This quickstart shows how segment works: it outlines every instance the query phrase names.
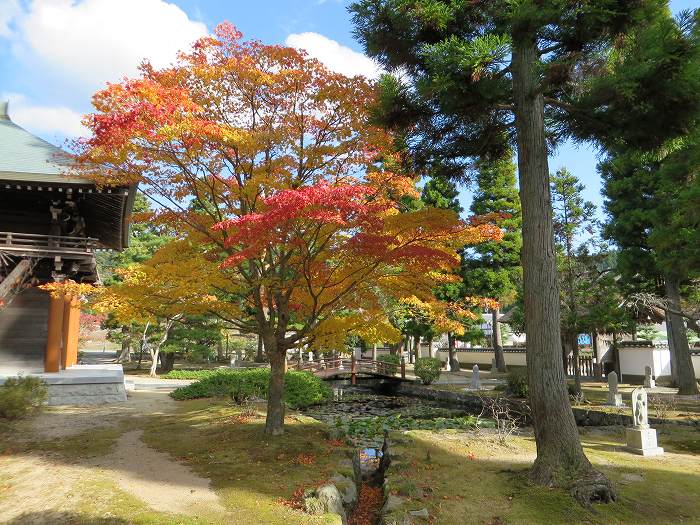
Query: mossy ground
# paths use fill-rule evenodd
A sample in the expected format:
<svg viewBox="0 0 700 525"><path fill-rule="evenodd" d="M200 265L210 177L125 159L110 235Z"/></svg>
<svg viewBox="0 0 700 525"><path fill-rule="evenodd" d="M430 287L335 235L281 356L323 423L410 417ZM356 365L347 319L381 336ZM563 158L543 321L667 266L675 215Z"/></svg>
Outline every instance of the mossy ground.
<svg viewBox="0 0 700 525"><path fill-rule="evenodd" d="M615 482L619 490L619 500L613 504L596 506L586 509L577 504L566 491L535 486L528 482L527 470L535 456L534 438L527 434L510 438L506 446L500 445L488 431L472 432L446 431L411 431L397 437L402 443L397 446L399 458L389 472L388 485L397 495L406 494L405 487L409 484L419 486L418 497L406 498L403 505L391 515L401 524L401 517L406 510L429 509L432 523L444 525L506 525L564 524L609 525L700 523L698 512L700 499L700 456L688 453L689 449L697 450L699 436L696 430L670 425L660 430L660 442L668 451L664 457L644 458L623 452L624 437L622 428L591 429L582 433L581 438L587 455L598 469Z"/></svg>
<svg viewBox="0 0 700 525"><path fill-rule="evenodd" d="M44 465L53 472L44 482L70 484L57 501L51 501L41 511L31 506L8 523L83 524L222 524L227 523L284 525L337 523L332 516L311 516L282 504L300 487L316 485L331 476L341 461L347 459L350 449L336 442L328 442L325 426L313 419L293 414L287 415L285 436L270 440L263 434L264 416L263 407L238 407L224 401L198 400L176 403L174 409L156 416L146 414L121 420L117 425L54 439L44 439L38 434L32 437L28 421L7 425L0 433L0 473L6 467L22 475L0 475L0 506L24 505L17 496L22 484L28 485L26 466ZM149 446L170 455L174 461L184 463L200 476L208 478L225 512L179 514L154 511L148 504L148 494L134 495L119 488L109 469L102 466L101 461L124 432L135 429L143 430L143 440ZM62 476L62 471L80 469L76 475ZM130 469L128 462L119 468Z"/></svg>

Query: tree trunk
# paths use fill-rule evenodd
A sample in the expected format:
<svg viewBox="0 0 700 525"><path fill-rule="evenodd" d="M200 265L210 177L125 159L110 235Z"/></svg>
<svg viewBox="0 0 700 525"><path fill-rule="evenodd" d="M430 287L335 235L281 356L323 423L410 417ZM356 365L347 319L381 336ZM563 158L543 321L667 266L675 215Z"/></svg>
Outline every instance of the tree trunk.
<svg viewBox="0 0 700 525"><path fill-rule="evenodd" d="M683 395L693 395L698 394L698 388L683 319L680 315L674 312L680 311L680 279L674 276L666 276L665 280L666 296L669 303L669 310L667 313L667 321L670 325L669 331L673 345L674 360L677 365L678 387L678 394Z"/></svg>
<svg viewBox="0 0 700 525"><path fill-rule="evenodd" d="M432 358L435 357L433 346L433 337L432 335L427 338L428 348L428 357Z"/></svg>
<svg viewBox="0 0 700 525"><path fill-rule="evenodd" d="M679 368L677 360L677 353L675 350L674 339L672 329L672 323L669 317L669 312L665 310L665 320L668 344L670 355L671 377L671 382L672 386L679 387Z"/></svg>
<svg viewBox="0 0 700 525"><path fill-rule="evenodd" d="M580 396L582 391L581 386L581 369L579 359L578 335L575 331L570 334L570 343L571 344L574 367L575 392L577 396Z"/></svg>
<svg viewBox="0 0 700 525"><path fill-rule="evenodd" d="M151 347L149 347L149 351L151 358L151 365L149 373L149 377L157 377L156 372L159 360L160 350L167 341L169 337L175 322L181 316L177 315L172 319L168 319L165 324L163 334L158 342ZM144 330L144 339L146 334Z"/></svg>
<svg viewBox="0 0 700 525"><path fill-rule="evenodd" d="M286 367L286 348L279 348L276 342L266 341L265 346L270 363L271 368L271 372L267 405L267 411L265 433L272 436L277 436L283 434L284 430L284 420L285 408L283 399Z"/></svg>
<svg viewBox="0 0 700 525"><path fill-rule="evenodd" d="M375 361L376 361L378 357L377 348L377 344L375 343L373 344L372 355L372 360Z"/></svg>
<svg viewBox="0 0 700 525"><path fill-rule="evenodd" d="M122 340L121 345L121 350L119 355L117 359L117 363L123 363L131 361L131 337L130 328L127 324L121 327Z"/></svg>
<svg viewBox="0 0 700 525"><path fill-rule="evenodd" d="M503 373L507 372L507 369L503 349L502 341L499 318L500 310L496 309L492 311L492 339L497 370L498 372Z"/></svg>
<svg viewBox="0 0 700 525"><path fill-rule="evenodd" d="M220 362L224 362L224 358L223 343L220 339L217 343L216 349L217 355L217 362L222 363Z"/></svg>
<svg viewBox="0 0 700 525"><path fill-rule="evenodd" d="M448 371L456 371L455 354L455 350L456 342L454 334L451 331L448 335Z"/></svg>
<svg viewBox="0 0 700 525"><path fill-rule="evenodd" d="M173 370L176 356L174 352L170 352L166 353L160 353L161 370L161 374L167 373Z"/></svg>
<svg viewBox="0 0 700 525"><path fill-rule="evenodd" d="M619 384L623 382L622 378L620 362L619 354L619 350L617 338L617 331L612 333L613 340L612 345L613 355L614 369L618 377Z"/></svg>
<svg viewBox="0 0 700 525"><path fill-rule="evenodd" d="M420 336L414 336L414 364L421 356L421 351L420 346L421 340Z"/></svg>
<svg viewBox="0 0 700 525"><path fill-rule="evenodd" d="M257 351L255 361L258 363L262 363L265 361L264 354L264 345L262 337L258 335L257 347Z"/></svg>
<svg viewBox="0 0 700 525"><path fill-rule="evenodd" d="M141 340L140 345L139 359L138 362L137 369L141 368L144 352L146 348L147 344L147 333L150 326L150 322L147 322L144 329Z"/></svg>
<svg viewBox="0 0 700 525"><path fill-rule="evenodd" d="M552 210L544 119L544 101L539 86L539 52L533 35L513 34L512 69L519 175L523 225L522 230L523 244L521 257L523 269L524 285L525 325L527 337L527 366L529 386L529 398L537 450L537 456L530 474L532 481L547 486L571 485L576 479L572 493L581 502L614 500L615 495L611 485L606 478L594 470L583 451L568 396L561 357L560 314L560 296L553 236Z"/></svg>

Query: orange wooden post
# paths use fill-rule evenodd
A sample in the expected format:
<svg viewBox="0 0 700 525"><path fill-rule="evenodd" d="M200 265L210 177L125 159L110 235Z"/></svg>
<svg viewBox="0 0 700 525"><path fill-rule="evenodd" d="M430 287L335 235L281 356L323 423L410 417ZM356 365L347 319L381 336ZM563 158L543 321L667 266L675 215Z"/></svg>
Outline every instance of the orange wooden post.
<svg viewBox="0 0 700 525"><path fill-rule="evenodd" d="M64 368L77 364L79 335L80 313L80 303L78 299L74 297L69 297L65 303L64 318L64 349L62 361L65 361Z"/></svg>
<svg viewBox="0 0 700 525"><path fill-rule="evenodd" d="M62 297L55 298L51 296L49 308L48 330L47 337L47 344L45 352L45 372L59 372L61 367L63 337L62 339L63 325L64 301Z"/></svg>
<svg viewBox="0 0 700 525"><path fill-rule="evenodd" d="M406 362L405 357L402 357L401 360L401 378L404 379L406 378Z"/></svg>
<svg viewBox="0 0 700 525"><path fill-rule="evenodd" d="M356 385L357 380L356 379L356 358L354 354L353 354L351 358L351 383L352 385Z"/></svg>

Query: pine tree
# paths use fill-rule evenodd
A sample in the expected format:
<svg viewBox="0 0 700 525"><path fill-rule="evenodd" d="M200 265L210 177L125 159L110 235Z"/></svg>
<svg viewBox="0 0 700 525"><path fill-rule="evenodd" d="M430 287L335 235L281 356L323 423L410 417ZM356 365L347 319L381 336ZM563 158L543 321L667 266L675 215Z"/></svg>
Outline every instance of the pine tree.
<svg viewBox="0 0 700 525"><path fill-rule="evenodd" d="M620 42L631 28L649 24L668 13L665 0L598 0L591 2L520 0L494 0L486 2L467 0L360 0L351 5L357 35L368 53L391 69L401 69L404 79L384 78L378 116L387 125L405 130L404 142L413 151L415 164L445 177L463 177L474 157L501 157L508 148L506 137L513 137L517 148L523 224L523 277L526 332L528 339L528 361L529 393L538 452L530 479L544 485L567 485L578 478L572 493L581 501L608 501L616 496L610 483L591 466L581 447L566 388L560 355L559 296L553 241L551 200L549 190L548 141L570 133L574 124L595 117L595 112L611 101L595 99L587 111L579 111L569 102L585 91L605 50Z"/></svg>
<svg viewBox="0 0 700 525"><path fill-rule="evenodd" d="M522 279L520 256L522 245L522 221L519 197L516 186L515 166L512 161L512 155L509 151L504 157L493 161L481 161L477 163L476 188L471 207L471 212L483 215L495 213L503 216L497 222L505 231L503 241L485 243L465 252L463 258L463 276L466 287L472 295L485 296L498 300L501 305L508 305L514 301ZM506 372L506 366L501 338L501 330L499 321L500 309L492 310L493 344L498 372Z"/></svg>

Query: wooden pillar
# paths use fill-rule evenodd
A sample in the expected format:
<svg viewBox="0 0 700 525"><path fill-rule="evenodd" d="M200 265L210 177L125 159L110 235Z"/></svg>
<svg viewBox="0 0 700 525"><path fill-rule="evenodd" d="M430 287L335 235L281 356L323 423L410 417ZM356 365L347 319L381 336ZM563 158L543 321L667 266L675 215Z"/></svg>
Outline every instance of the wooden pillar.
<svg viewBox="0 0 700 525"><path fill-rule="evenodd" d="M47 343L45 354L45 372L59 372L61 367L63 339L62 335L63 329L64 299L61 297L55 298L51 296L49 308Z"/></svg>
<svg viewBox="0 0 700 525"><path fill-rule="evenodd" d="M65 296L64 303L63 336L62 368L66 368L71 366L77 364L80 315L80 305L79 300L74 297L69 296Z"/></svg>

